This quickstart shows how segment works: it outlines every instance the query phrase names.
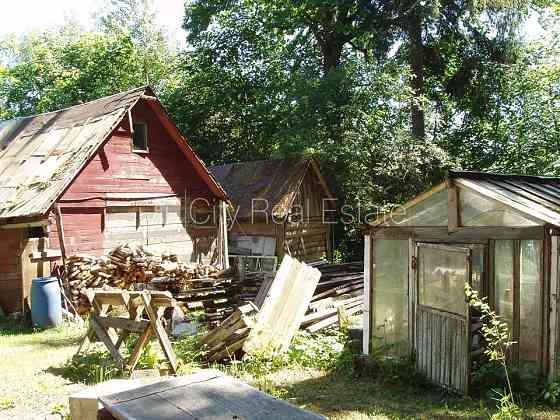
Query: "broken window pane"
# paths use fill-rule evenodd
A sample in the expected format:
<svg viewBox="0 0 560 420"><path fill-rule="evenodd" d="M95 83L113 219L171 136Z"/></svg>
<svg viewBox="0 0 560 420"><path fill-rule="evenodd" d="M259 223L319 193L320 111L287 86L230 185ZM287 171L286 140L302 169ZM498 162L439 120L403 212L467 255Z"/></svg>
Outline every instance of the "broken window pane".
<svg viewBox="0 0 560 420"><path fill-rule="evenodd" d="M437 309L462 315L466 315L466 307L464 290L465 284L468 280L467 265L467 253L464 251L420 246L418 250L418 281L419 304Z"/></svg>
<svg viewBox="0 0 560 420"><path fill-rule="evenodd" d="M372 327L373 345L378 347L385 345L395 346L392 350L394 354L405 354L408 347L408 240L375 240L375 264L374 277L372 281L373 298L372 319Z"/></svg>
<svg viewBox="0 0 560 420"><path fill-rule="evenodd" d="M533 226L538 226L539 224L499 202L482 196L467 189L459 189L460 222L462 226L508 226L512 227Z"/></svg>
<svg viewBox="0 0 560 420"><path fill-rule="evenodd" d="M538 362L540 358L539 355L539 346L541 338L541 302L542 246L542 241L538 240L521 240L520 245L520 320L519 351L520 361Z"/></svg>

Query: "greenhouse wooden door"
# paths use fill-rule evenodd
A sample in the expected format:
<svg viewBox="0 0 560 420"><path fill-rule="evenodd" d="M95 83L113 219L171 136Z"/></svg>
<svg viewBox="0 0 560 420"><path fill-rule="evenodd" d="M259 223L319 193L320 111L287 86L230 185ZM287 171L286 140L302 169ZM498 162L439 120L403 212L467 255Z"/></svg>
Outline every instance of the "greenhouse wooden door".
<svg viewBox="0 0 560 420"><path fill-rule="evenodd" d="M416 244L416 296L414 332L414 346L416 354L416 369L430 381L447 389L464 394L468 393L470 369L470 344L468 307L464 291L465 283L470 283L471 272L470 263L470 249L453 246L429 244Z"/></svg>

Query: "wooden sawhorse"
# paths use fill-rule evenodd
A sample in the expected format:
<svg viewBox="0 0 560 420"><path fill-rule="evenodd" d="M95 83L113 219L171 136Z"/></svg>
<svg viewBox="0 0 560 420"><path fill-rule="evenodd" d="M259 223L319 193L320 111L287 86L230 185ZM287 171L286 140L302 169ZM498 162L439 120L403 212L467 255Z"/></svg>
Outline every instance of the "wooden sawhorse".
<svg viewBox="0 0 560 420"><path fill-rule="evenodd" d="M109 291L101 289L92 289L87 292L88 299L91 305L90 324L88 331L75 355L79 354L85 344L92 341L95 336L104 343L120 369L125 369L125 360L118 349L131 332L140 334L133 351L127 363L129 374L133 372L139 360L144 348L153 336L157 336L166 358L169 362L174 373L177 373L177 360L166 332L161 320L166 308L175 306L176 302L169 292L153 291ZM128 317L107 315L110 307L125 307ZM149 319L141 319L144 311ZM117 336L111 330L120 330Z"/></svg>

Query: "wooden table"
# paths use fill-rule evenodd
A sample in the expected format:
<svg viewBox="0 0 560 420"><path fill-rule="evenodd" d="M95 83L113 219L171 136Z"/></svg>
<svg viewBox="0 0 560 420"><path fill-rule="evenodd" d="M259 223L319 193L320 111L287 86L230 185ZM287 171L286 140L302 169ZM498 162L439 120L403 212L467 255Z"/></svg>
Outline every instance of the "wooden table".
<svg viewBox="0 0 560 420"><path fill-rule="evenodd" d="M151 338L155 335L158 339L166 357L169 362L174 373L177 371L177 361L161 319L166 308L175 306L176 303L169 292L149 291L135 292L137 291L91 289L88 293L88 298L92 307L92 312L90 316L90 325L87 333L78 350L77 355L84 346L96 336L101 341L105 344L119 368L124 369L126 363L118 349L131 333L139 334L133 351L128 362L129 374L133 371L140 358L144 348ZM126 309L127 317L108 315L109 308L122 307ZM114 331L118 331L118 336L114 337ZM145 312L147 319L141 318Z"/></svg>
<svg viewBox="0 0 560 420"><path fill-rule="evenodd" d="M179 420L230 420L234 419L245 420L278 420L301 419L314 420L325 419L322 416L302 410L295 406L266 394L236 379L215 370L207 369L189 376L179 377L115 394L100 397L100 401L110 414L120 420Z"/></svg>

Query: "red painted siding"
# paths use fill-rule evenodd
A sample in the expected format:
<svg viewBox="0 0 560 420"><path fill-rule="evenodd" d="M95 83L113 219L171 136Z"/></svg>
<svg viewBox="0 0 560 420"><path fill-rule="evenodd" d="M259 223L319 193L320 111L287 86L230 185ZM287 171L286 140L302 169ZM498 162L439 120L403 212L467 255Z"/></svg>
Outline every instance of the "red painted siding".
<svg viewBox="0 0 560 420"><path fill-rule="evenodd" d="M204 182L196 173L194 169L181 150L168 134L153 111L145 103L139 102L132 111L132 120L146 122L148 126L148 153L137 153L132 151L132 140L128 118L125 117L102 148L98 151L59 200L62 210L65 239L69 253L85 252L95 254L102 254L104 236L103 225L103 208L107 205L104 199L109 194L119 193L150 194L154 193L206 198L210 200L212 194ZM52 247L58 246L58 238L54 221L51 216L49 239ZM127 205L123 202L118 204Z"/></svg>

